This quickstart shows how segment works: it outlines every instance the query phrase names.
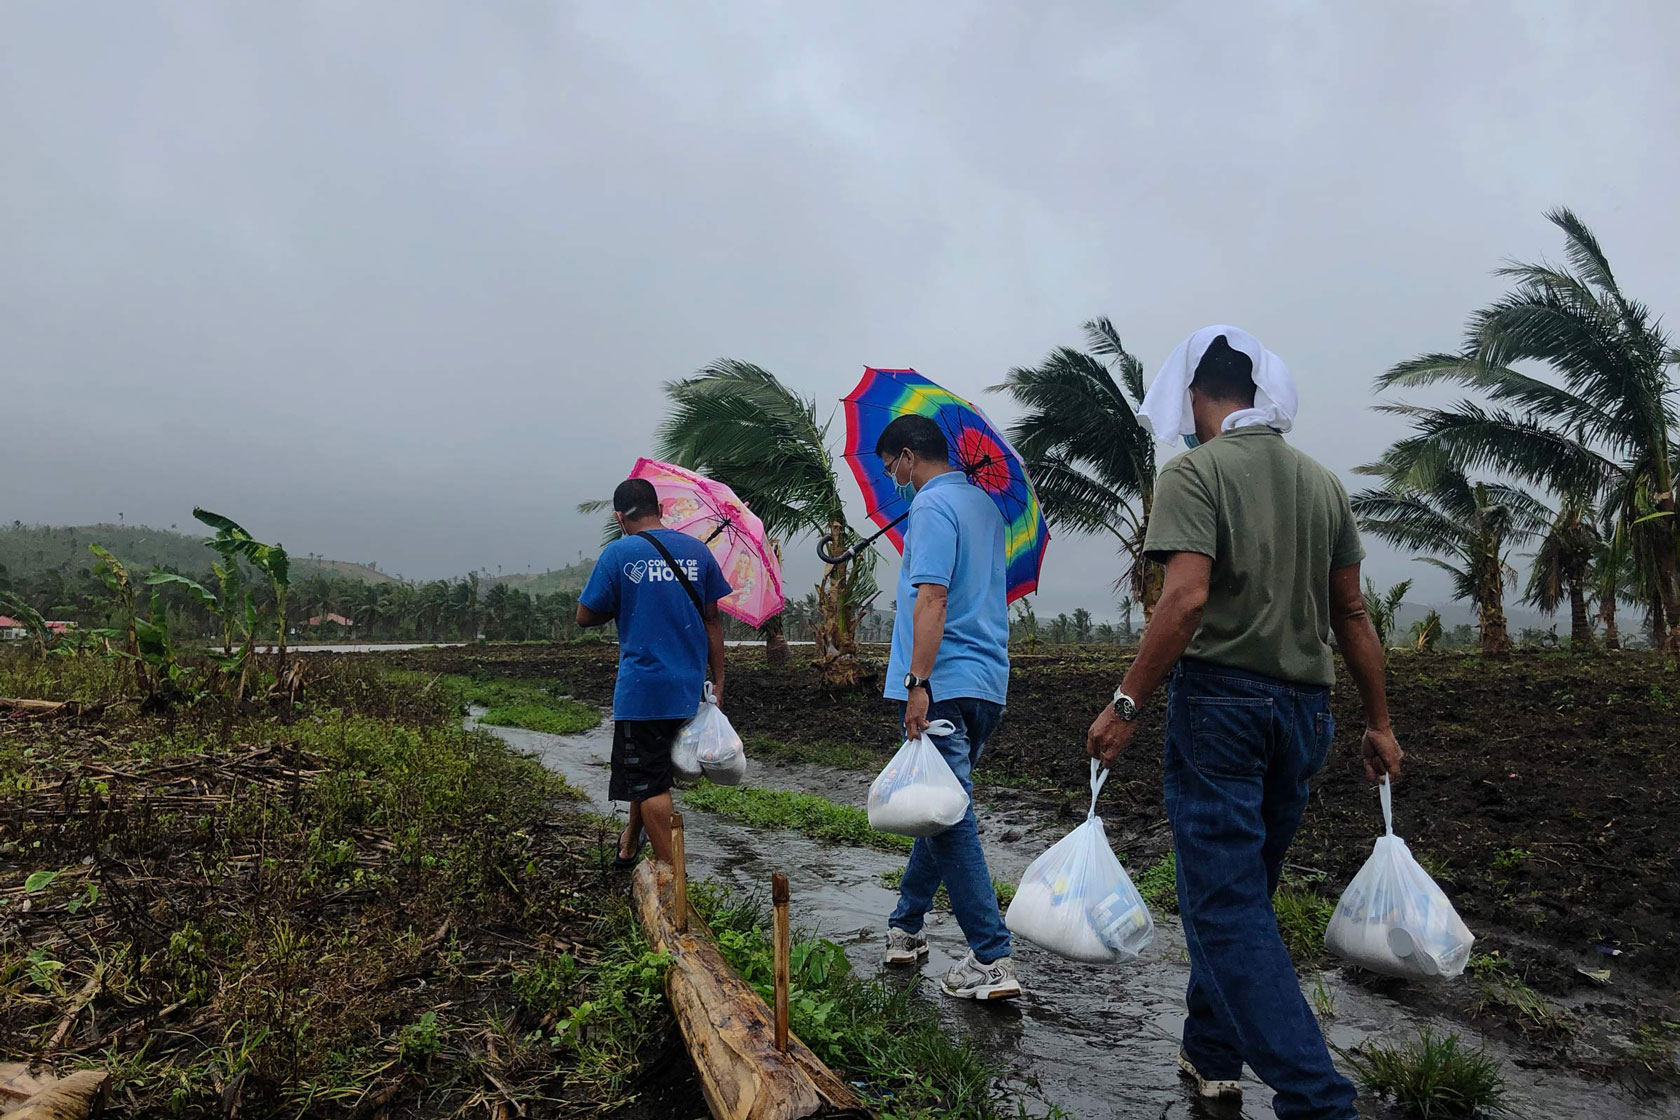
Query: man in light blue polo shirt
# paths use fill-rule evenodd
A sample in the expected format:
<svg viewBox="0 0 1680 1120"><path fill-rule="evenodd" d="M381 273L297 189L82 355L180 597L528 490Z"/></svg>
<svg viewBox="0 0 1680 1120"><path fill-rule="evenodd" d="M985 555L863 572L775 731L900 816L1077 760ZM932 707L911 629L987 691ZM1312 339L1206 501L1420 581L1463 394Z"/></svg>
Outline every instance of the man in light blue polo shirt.
<svg viewBox="0 0 1680 1120"><path fill-rule="evenodd" d="M1023 993L1012 964L1010 935L1004 923L979 838L972 798L971 772L1002 717L1009 674L1005 528L1002 516L991 497L950 465L947 439L936 423L922 416L902 416L887 426L875 450L896 486L915 489L905 533L891 655L884 696L901 702L905 737L919 737L933 720L950 720L955 732L932 740L972 799L964 820L936 835L916 840L900 886L900 900L889 920L885 961L890 965L916 965L929 954L923 920L942 881L970 950L943 978L942 989L953 997L987 1000L1015 998Z"/></svg>

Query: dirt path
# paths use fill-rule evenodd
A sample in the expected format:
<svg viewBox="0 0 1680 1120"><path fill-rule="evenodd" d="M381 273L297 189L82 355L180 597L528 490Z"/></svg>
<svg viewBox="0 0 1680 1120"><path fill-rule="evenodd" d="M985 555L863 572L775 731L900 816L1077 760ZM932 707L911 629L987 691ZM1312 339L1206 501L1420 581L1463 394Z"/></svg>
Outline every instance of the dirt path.
<svg viewBox="0 0 1680 1120"><path fill-rule="evenodd" d="M1176 918L1157 914L1158 936L1138 962L1110 970L1075 964L1021 942L1016 957L1030 996L1013 1006L991 1009L944 999L928 984L929 1012L975 1038L1010 1069L1011 1086L1040 1114L1052 1103L1080 1118L1201 1116L1173 1072L1188 968ZM903 866L902 855L824 845L795 833L750 828L688 809L688 849L693 869L743 891L764 890L772 870L784 870L792 878L795 922L844 943L860 974L876 974L884 919L896 897L881 885L881 873ZM1674 1115L1672 1101L1637 1102L1608 1083L1588 1081L1534 1053L1491 1039L1487 1046L1504 1067L1512 1111L1528 1120L1571 1120L1583 1116L1616 1120L1651 1120ZM1012 881L1067 826L1052 822L1027 795L982 790L979 798L988 858L995 878ZM1402 1041L1424 1025L1463 1031L1463 1025L1431 1018L1346 981L1338 969L1321 974L1336 1011L1326 1028L1333 1043L1345 1048L1371 1041ZM588 793L603 812L611 723L583 736L559 737L514 729L490 729L515 746L533 753ZM805 791L861 806L870 775L809 766L754 764L749 784ZM950 914L934 914L928 926L933 953L923 975L934 979L965 950L961 934ZM1269 1089L1249 1079L1243 1117L1271 1118ZM1364 1116L1388 1115L1372 1102L1361 1102Z"/></svg>

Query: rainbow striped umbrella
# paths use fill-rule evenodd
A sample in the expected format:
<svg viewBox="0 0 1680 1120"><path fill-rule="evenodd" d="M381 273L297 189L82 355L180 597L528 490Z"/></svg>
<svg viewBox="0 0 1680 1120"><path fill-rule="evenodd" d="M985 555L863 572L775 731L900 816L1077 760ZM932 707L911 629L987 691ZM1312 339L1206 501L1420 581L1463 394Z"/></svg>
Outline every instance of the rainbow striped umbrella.
<svg viewBox="0 0 1680 1120"><path fill-rule="evenodd" d="M1010 602L1035 591L1050 534L1023 459L980 409L910 369L867 369L857 386L845 399L846 441L844 453L866 499L868 515L881 530L847 552L853 555L883 534L903 553L903 538L898 526L908 515L909 505L900 497L874 451L879 435L892 420L911 413L933 419L944 431L950 448L951 464L992 497L1005 521L1008 597ZM832 558L819 548L824 560L838 561Z"/></svg>

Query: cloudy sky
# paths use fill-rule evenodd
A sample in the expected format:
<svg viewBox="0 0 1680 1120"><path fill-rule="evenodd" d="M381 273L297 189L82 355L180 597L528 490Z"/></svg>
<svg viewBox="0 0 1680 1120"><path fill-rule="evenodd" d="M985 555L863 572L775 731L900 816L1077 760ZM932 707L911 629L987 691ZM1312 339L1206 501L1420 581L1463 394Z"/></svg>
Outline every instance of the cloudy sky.
<svg viewBox="0 0 1680 1120"><path fill-rule="evenodd" d="M369 561L412 577L557 566L593 548L598 525L572 508L607 491L647 446L663 408L660 385L723 355L757 362L830 407L868 365L912 367L1009 415L983 388L1108 314L1151 372L1180 338L1208 321L1243 324L1290 364L1302 388L1297 443L1341 472L1376 455L1399 428L1369 411L1371 378L1398 358L1456 344L1465 312L1500 291L1490 272L1504 258L1558 253L1544 209L1569 204L1595 227L1627 288L1664 310L1679 309L1680 86L1671 67L1680 7L1669 2L841 4L179 3L8 1L0 14L0 385L0 519L185 523L195 502L225 511L296 551ZM1115 562L1105 543L1057 540L1047 562L1040 613L1085 604L1106 615ZM1378 552L1378 577L1429 576L1427 568ZM792 582L815 578L815 561L796 560Z"/></svg>

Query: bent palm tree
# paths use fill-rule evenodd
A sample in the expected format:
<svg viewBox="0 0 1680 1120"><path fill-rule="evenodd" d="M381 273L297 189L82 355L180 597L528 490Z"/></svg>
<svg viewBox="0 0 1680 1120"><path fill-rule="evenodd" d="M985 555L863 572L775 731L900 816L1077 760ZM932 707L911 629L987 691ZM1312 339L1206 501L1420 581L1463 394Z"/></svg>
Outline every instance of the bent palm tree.
<svg viewBox="0 0 1680 1120"><path fill-rule="evenodd" d="M1627 528L1634 561L1646 586L1657 642L1680 652L1680 531L1675 514L1676 388L1667 369L1680 361L1648 308L1624 295L1595 236L1575 214L1562 208L1545 216L1564 233L1568 269L1546 264L1513 263L1498 272L1517 281L1513 291L1471 317L1462 352L1427 354L1398 365L1377 380L1379 389L1455 382L1485 395L1488 404L1466 399L1443 409L1390 404L1382 409L1411 417L1419 433L1402 443L1443 449L1465 470L1491 470L1615 508L1619 523ZM1511 365L1526 361L1543 362L1557 378L1557 384L1518 372Z"/></svg>
<svg viewBox="0 0 1680 1120"><path fill-rule="evenodd" d="M1446 572L1452 579L1455 598L1469 600L1477 609L1483 652L1498 655L1511 649L1503 604L1505 584L1514 581L1515 573L1506 559L1508 546L1531 537L1547 523L1550 511L1525 493L1503 485L1472 482L1443 453L1394 448L1376 463L1356 468L1356 473L1378 477L1384 484L1353 496L1352 506L1364 529L1393 545L1429 554L1416 558Z"/></svg>
<svg viewBox="0 0 1680 1120"><path fill-rule="evenodd" d="M1153 505L1156 470L1154 439L1138 423L1136 410L1144 395L1144 370L1138 359L1126 350L1110 320L1101 317L1083 324L1089 353L1060 346L1035 367L1016 367L990 391L1007 393L1027 411L1009 430L1010 439L1027 462L1048 522L1075 535L1109 533L1129 560L1127 579L1130 597L1142 603L1147 618L1160 594L1160 571L1143 558L1143 546Z"/></svg>
<svg viewBox="0 0 1680 1120"><path fill-rule="evenodd" d="M724 359L708 365L691 378L666 383L673 408L659 429L658 452L662 458L705 474L730 486L762 520L774 543L810 535L831 537L833 553L843 550L850 531L828 441L828 423L818 420L815 401L792 392L767 370L747 362ZM865 674L857 652L857 623L877 593L874 552L866 551L850 563L829 567L818 590L822 620L813 633L825 679L834 684L856 684ZM773 657L778 647L786 660L780 614L767 634Z"/></svg>

